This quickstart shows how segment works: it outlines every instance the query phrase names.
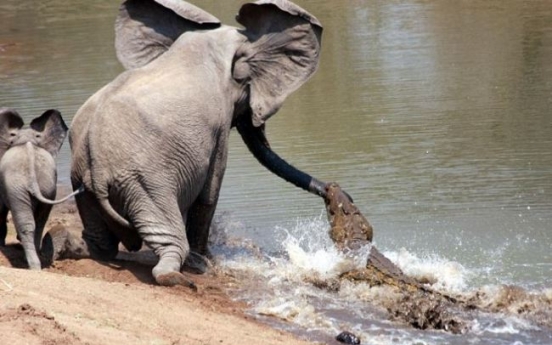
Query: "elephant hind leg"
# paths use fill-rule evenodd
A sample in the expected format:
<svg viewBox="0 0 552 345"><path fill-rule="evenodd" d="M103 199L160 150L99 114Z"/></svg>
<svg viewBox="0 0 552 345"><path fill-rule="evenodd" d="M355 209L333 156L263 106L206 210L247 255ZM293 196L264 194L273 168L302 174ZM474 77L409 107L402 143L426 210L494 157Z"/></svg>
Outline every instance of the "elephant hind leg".
<svg viewBox="0 0 552 345"><path fill-rule="evenodd" d="M159 263L153 268L152 273L157 283L163 286L169 286L182 285L191 289L197 292L197 287L193 281L180 272L182 264L182 259L179 253L171 250L171 247L165 247L163 251L159 256Z"/></svg>
<svg viewBox="0 0 552 345"><path fill-rule="evenodd" d="M30 223L22 224L18 226L18 232L20 233L21 241L29 268L32 270L41 270L41 262L38 255L37 248L35 244L35 238L34 234L35 226L34 222Z"/></svg>
<svg viewBox="0 0 552 345"><path fill-rule="evenodd" d="M184 265L185 270L197 274L204 274L212 265L210 261L212 257L208 247L208 242L210 226L216 207L216 201L211 204L205 204L200 202L200 200L196 200L188 212L188 217L186 225L186 229L190 248L190 253L188 256Z"/></svg>
<svg viewBox="0 0 552 345"><path fill-rule="evenodd" d="M124 246L128 251L133 252L139 251L142 247L143 241L136 229L125 227L120 224L116 221L107 218L106 223L108 228ZM109 199L109 203L116 209L118 205L121 201L115 196Z"/></svg>
<svg viewBox="0 0 552 345"><path fill-rule="evenodd" d="M53 205L43 204L38 204L35 212L36 216L35 220L36 226L34 236L36 250L40 250L43 231L49 217ZM55 198L55 194L54 196L53 198Z"/></svg>
<svg viewBox="0 0 552 345"><path fill-rule="evenodd" d="M82 250L88 253L94 258L102 260L110 260L115 258L118 253L118 248L119 240L115 234L109 230L108 226L103 217L100 204L92 193L86 191L76 196L76 201L78 209L84 228L82 233L83 245L87 247Z"/></svg>
<svg viewBox="0 0 552 345"><path fill-rule="evenodd" d="M176 202L171 203L167 200L159 201L154 202L152 199L144 198L141 203L141 209L130 215L132 222L136 227L145 244L153 250L155 254L159 257L159 261L152 271L153 276L159 285L167 286L182 285L197 291L197 289L193 281L181 273L181 269L189 253L189 246L186 235L184 221ZM163 208L157 205L165 205ZM155 220L153 223L149 220Z"/></svg>
<svg viewBox="0 0 552 345"><path fill-rule="evenodd" d="M139 231L147 246L153 249L154 252L159 258L157 265L153 268L152 273L156 281L159 285L166 286L183 285L197 291L195 284L183 274L181 273L181 269L189 253L189 248L184 231L174 227L168 227L157 225L151 226L140 227Z"/></svg>
<svg viewBox="0 0 552 345"><path fill-rule="evenodd" d="M14 213L12 210L13 221L17 232L24 250L25 255L29 268L33 270L41 270L41 264L35 243L35 226L34 215L29 204L28 209L15 211Z"/></svg>

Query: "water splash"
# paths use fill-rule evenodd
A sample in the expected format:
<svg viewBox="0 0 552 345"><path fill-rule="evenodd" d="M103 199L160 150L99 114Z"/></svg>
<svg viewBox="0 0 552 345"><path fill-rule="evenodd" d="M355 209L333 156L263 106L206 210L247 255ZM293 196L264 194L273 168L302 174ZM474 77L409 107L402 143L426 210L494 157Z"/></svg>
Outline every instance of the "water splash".
<svg viewBox="0 0 552 345"><path fill-rule="evenodd" d="M345 272L355 269L359 269L365 266L370 253L371 245L364 246L356 250L343 253L337 250L327 233L327 224L323 224L319 218L312 222L299 222L292 231L286 231L287 235L286 239L282 243L283 249L289 257L291 266L304 274L314 273L318 275L323 279L334 278ZM323 232L324 236L307 236L313 233L319 234ZM301 233L300 238L296 235L299 231ZM321 228L326 228L326 231L320 231Z"/></svg>
<svg viewBox="0 0 552 345"><path fill-rule="evenodd" d="M552 304L552 289L536 295L519 293L505 308L504 302L511 293L496 286L477 289L469 286L476 271L434 253L420 256L403 248L397 251L384 251L385 255L407 274L431 283L432 287L466 297L477 295L477 302L488 307L497 306L498 310L476 317L468 333L458 337L440 332L415 330L398 322L390 321L386 306L399 301L395 290L385 286L374 286L338 280L340 274L351 269L364 267L371 249L369 245L354 253L343 254L336 249L328 234L328 224L322 215L312 219L300 219L290 228L279 226L266 232L278 239L276 249L268 253L250 241L229 234L242 232L245 225L226 215L215 221L213 243L219 267L239 278L241 283L237 296L251 305L251 311L258 316L269 316L271 325L290 330L309 339L325 342L344 330L349 330L362 338L362 344L463 344L484 339L490 344L510 344L520 339L528 337L528 332L540 332L533 320L542 320L542 308L533 307L544 301L548 307ZM527 319L525 314L515 313L523 306L529 306L539 318ZM339 281L339 287L333 291L329 285L321 288L313 281ZM537 335L543 339L552 341L552 337ZM277 325L274 318L285 321ZM550 314L546 314L545 325L548 321Z"/></svg>
<svg viewBox="0 0 552 345"><path fill-rule="evenodd" d="M460 293L465 292L468 287L468 281L475 274L463 266L459 263L441 257L435 254L420 257L403 248L398 251L385 251L384 254L401 269L404 273L417 279L428 283L435 289L456 293Z"/></svg>

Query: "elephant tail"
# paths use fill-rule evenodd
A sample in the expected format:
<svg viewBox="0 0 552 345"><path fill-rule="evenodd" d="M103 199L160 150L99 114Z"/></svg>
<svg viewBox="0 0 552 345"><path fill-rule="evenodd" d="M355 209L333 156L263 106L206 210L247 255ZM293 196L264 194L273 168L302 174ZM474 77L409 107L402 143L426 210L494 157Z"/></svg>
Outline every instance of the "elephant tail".
<svg viewBox="0 0 552 345"><path fill-rule="evenodd" d="M90 176L88 176L91 189L97 200L100 205L100 210L104 217L110 219L115 225L128 230L133 229L132 224L113 208L113 206L109 200L110 188L109 189L111 178L107 175L105 170L94 165L90 167Z"/></svg>
<svg viewBox="0 0 552 345"><path fill-rule="evenodd" d="M54 205L59 204L66 201L70 198L83 192L85 187L81 185L79 188L61 199L51 200L43 196L40 190L36 174L35 161L35 153L34 148L32 143L28 142L26 144L27 153L29 158L29 167L30 187L30 191L31 195L35 197L39 202L46 204Z"/></svg>
<svg viewBox="0 0 552 345"><path fill-rule="evenodd" d="M109 217L121 226L128 229L131 229L132 227L129 221L124 218L118 213L114 210L107 196L105 197L98 197L98 200L102 208L107 215Z"/></svg>

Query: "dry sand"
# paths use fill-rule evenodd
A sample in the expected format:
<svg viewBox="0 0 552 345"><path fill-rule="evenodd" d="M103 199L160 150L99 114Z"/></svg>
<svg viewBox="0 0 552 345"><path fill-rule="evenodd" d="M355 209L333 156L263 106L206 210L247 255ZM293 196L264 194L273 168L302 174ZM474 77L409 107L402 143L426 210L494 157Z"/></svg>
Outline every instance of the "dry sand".
<svg viewBox="0 0 552 345"><path fill-rule="evenodd" d="M230 299L225 291L240 283L235 278L214 273L193 277L199 289L196 293L184 287L171 288L156 286L151 275L151 264L118 260L108 263L89 260L62 260L41 271L31 271L27 269L23 251L11 229L8 238L8 245L0 249L0 331L2 344L48 345L83 344L169 344L310 344L287 333L273 329L246 315L246 305ZM56 224L62 224L76 232L82 228L74 203L54 206L47 229Z"/></svg>

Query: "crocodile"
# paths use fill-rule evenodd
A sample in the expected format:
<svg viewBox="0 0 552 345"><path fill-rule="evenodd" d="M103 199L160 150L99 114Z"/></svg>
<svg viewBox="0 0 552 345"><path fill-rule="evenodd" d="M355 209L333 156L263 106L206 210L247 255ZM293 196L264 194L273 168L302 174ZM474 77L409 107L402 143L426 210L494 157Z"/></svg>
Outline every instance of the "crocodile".
<svg viewBox="0 0 552 345"><path fill-rule="evenodd" d="M324 198L330 228L329 235L338 249L343 252L357 249L363 246L371 246L370 253L365 267L342 273L339 277L341 281L345 280L357 283L364 283L370 286L388 286L398 293L398 299L386 307L392 319L402 320L419 329L440 329L454 333L463 333L466 329L468 322L460 317L457 312L451 311L456 307L461 306L463 310L473 310L475 306L457 298L435 290L415 279L403 273L401 269L385 256L372 244L373 234L373 228L354 203L348 194L343 191L337 183L329 183L326 187L327 194ZM336 289L335 282L331 288Z"/></svg>

